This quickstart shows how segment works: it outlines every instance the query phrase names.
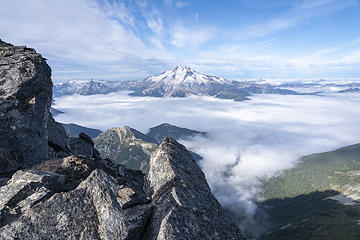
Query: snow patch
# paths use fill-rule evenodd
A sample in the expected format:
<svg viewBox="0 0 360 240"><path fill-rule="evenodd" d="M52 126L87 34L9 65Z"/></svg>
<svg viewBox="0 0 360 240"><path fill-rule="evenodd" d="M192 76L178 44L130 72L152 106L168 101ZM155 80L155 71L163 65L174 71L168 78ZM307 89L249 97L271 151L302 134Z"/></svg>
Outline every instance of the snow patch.
<svg viewBox="0 0 360 240"><path fill-rule="evenodd" d="M343 205L348 206L354 205L356 204L355 200L356 200L359 198L354 199L354 196L352 195L346 196L342 194L340 194L330 197L324 199L324 200L328 200L328 199L337 201L338 202Z"/></svg>
<svg viewBox="0 0 360 240"><path fill-rule="evenodd" d="M280 230L284 230L292 225L291 223L288 224L280 228Z"/></svg>

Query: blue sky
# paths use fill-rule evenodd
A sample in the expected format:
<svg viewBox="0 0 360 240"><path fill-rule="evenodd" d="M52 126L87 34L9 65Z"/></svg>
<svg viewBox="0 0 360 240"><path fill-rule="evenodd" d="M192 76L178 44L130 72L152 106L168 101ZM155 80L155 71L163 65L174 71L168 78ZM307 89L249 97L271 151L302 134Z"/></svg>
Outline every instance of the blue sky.
<svg viewBox="0 0 360 240"><path fill-rule="evenodd" d="M231 79L326 79L360 78L360 0L228 0L224 1L206 0L189 1L163 0L150 1L132 0L51 0L0 0L0 38L17 45L26 45L35 48L46 57L53 71L54 82L76 79L97 79L124 80L141 79L149 75L157 74L177 65L189 66L200 72L225 77Z"/></svg>

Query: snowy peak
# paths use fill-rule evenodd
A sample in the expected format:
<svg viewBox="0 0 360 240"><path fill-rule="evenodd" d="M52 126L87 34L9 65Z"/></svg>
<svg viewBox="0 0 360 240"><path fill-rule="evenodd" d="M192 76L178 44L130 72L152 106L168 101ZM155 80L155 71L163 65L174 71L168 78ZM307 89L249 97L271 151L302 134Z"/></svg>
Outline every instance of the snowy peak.
<svg viewBox="0 0 360 240"><path fill-rule="evenodd" d="M178 66L173 69L165 71L165 72L159 75L150 77L145 80L157 83L162 83L168 85L183 85L187 86L191 85L212 84L224 84L228 85L232 83L231 82L222 78L214 76L209 76L195 71L189 67L184 67Z"/></svg>
<svg viewBox="0 0 360 240"><path fill-rule="evenodd" d="M165 97L184 97L192 95L207 95L212 96L219 92L232 86L232 82L219 77L202 74L188 67L178 66L172 70L168 70L159 75L149 77L141 81L136 82L130 90L135 91L129 95L133 96L142 96Z"/></svg>

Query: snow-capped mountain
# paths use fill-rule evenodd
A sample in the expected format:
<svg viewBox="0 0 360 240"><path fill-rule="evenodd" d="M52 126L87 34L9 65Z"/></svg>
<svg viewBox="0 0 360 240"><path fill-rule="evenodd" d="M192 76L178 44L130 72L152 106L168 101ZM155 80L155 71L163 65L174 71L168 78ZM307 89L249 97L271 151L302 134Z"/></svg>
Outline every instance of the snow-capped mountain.
<svg viewBox="0 0 360 240"><path fill-rule="evenodd" d="M184 67L178 66L172 70L168 70L161 74L156 76L152 76L145 79L147 81L155 82L157 83L161 83L174 86L182 85L193 86L191 85L210 84L231 84L231 82L222 78L214 76L205 75L197 72L193 70L189 67Z"/></svg>
<svg viewBox="0 0 360 240"><path fill-rule="evenodd" d="M269 84L261 84L254 82L244 82L230 81L220 77L206 75L193 70L189 67L182 67L178 66L175 68L164 72L158 75L149 77L138 81L119 81L121 82L96 80L84 81L69 81L65 83L55 84L53 91L55 97L76 94L82 95L105 94L122 90L128 90L133 91L128 95L135 96L168 97L185 97L190 95L209 96L226 99L233 99L237 101L242 101L247 99L247 97L253 94L298 94L294 91L275 87Z"/></svg>
<svg viewBox="0 0 360 240"><path fill-rule="evenodd" d="M168 70L157 76L152 76L140 81L134 82L134 85L130 89L135 91L131 95L135 96L176 97L184 97L190 95L213 95L217 92L221 91L231 86L232 82L228 80L214 76L205 75L200 73L193 70L189 67L182 67L178 66L172 70Z"/></svg>

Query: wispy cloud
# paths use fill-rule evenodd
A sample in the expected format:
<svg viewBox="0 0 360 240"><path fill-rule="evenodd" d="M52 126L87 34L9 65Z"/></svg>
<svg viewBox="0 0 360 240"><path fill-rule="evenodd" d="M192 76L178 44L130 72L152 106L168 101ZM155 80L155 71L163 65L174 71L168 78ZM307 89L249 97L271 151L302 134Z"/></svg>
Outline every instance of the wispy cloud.
<svg viewBox="0 0 360 240"><path fill-rule="evenodd" d="M277 39L278 38L274 37L257 43L259 45L265 45L273 42L277 40Z"/></svg>
<svg viewBox="0 0 360 240"><path fill-rule="evenodd" d="M118 70L130 64L139 69L135 72L128 73L130 79L134 79L134 73L144 70L144 63L154 61L158 64L160 59L165 59L169 56L164 50L158 51L158 46L146 43L138 35L135 27L135 18L123 3L119 3L106 1L96 2L88 0L70 1L53 1L39 0L30 2L21 0L7 1L1 0L0 6L7 6L0 8L0 18L1 38L18 45L27 45L35 48L49 59L50 64L57 65L53 70L56 77L66 67L87 69L94 74L87 77L97 77L108 78L112 74L125 77ZM161 32L161 20L149 24L155 32ZM104 68L115 68L115 71L111 73ZM162 71L161 67L156 71ZM83 77L80 75L71 75L76 76Z"/></svg>
<svg viewBox="0 0 360 240"><path fill-rule="evenodd" d="M343 1L339 0L304 0L306 1L295 2L293 8L278 14L274 17L262 22L254 24L252 23L249 24L241 30L244 34L241 34L242 37L259 37L264 36L288 29L296 26L311 19L335 13L347 8L358 5L356 0Z"/></svg>
<svg viewBox="0 0 360 240"><path fill-rule="evenodd" d="M343 59L342 59L345 64L347 63L348 64L358 64L356 65L360 66L360 49L358 49L356 50L351 52L343 57Z"/></svg>
<svg viewBox="0 0 360 240"><path fill-rule="evenodd" d="M305 0L305 1L298 3L298 8L305 9L310 9L325 5L329 4L330 3L335 2L335 0Z"/></svg>
<svg viewBox="0 0 360 240"><path fill-rule="evenodd" d="M193 28L185 27L179 24L176 24L171 30L171 44L178 47L184 47L189 48L192 50L198 47L214 38L214 34L215 34L214 30L213 30L209 28Z"/></svg>
<svg viewBox="0 0 360 240"><path fill-rule="evenodd" d="M176 7L180 8L188 6L192 3L189 2L181 1L176 1L175 6L176 4Z"/></svg>

